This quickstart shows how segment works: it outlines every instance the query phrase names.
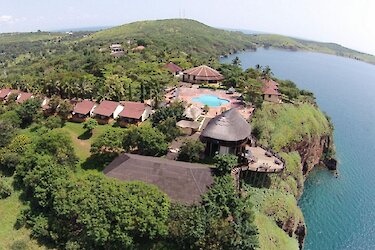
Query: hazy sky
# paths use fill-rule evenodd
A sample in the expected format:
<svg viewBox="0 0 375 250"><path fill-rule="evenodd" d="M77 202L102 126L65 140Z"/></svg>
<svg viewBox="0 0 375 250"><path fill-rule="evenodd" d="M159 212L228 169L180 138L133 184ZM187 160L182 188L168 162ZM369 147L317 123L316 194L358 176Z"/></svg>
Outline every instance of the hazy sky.
<svg viewBox="0 0 375 250"><path fill-rule="evenodd" d="M198 20L211 26L253 30L288 35L320 41L335 42L351 48L370 53L375 55L375 0L231 0L227 1L221 0L130 0L40 0L0 0L0 32L51 30L69 28L117 25L139 20L173 18L184 17Z"/></svg>

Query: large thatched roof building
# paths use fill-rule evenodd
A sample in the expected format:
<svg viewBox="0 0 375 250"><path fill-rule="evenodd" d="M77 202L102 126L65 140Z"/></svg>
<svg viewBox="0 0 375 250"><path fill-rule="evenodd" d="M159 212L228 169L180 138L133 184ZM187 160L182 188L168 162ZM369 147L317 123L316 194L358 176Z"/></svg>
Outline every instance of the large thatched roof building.
<svg viewBox="0 0 375 250"><path fill-rule="evenodd" d="M213 155L217 152L220 154L224 154L229 153L238 155L243 152L245 146L251 134L251 129L249 124L243 117L236 109L233 108L227 111L226 111L212 119L207 125L201 134L200 138L202 142L206 143L206 154Z"/></svg>
<svg viewBox="0 0 375 250"><path fill-rule="evenodd" d="M186 70L183 73L183 80L184 82L195 83L205 83L203 82L212 83L216 83L220 81L224 80L224 76L221 74L216 70L209 67L205 65L201 65L201 66Z"/></svg>
<svg viewBox="0 0 375 250"><path fill-rule="evenodd" d="M201 195L205 193L213 182L213 176L212 169L207 165L175 161L156 157L143 156L132 154L123 154L117 158L105 168L103 172L107 176L116 178L120 180L129 181L140 181L158 186L161 190L167 194L172 200L187 204L198 203L201 199Z"/></svg>

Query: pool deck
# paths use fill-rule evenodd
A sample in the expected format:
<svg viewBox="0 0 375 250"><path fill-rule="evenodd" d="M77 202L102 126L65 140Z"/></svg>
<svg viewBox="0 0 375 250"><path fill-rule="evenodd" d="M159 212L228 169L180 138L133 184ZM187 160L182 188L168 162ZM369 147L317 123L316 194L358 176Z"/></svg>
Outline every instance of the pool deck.
<svg viewBox="0 0 375 250"><path fill-rule="evenodd" d="M238 99L241 95L238 93L229 94L224 90L214 90L208 89L198 88L198 85L192 85L192 88L186 87L179 87L176 95L176 91L174 90L167 92L166 96L165 96L167 100L179 100L184 101L188 103L194 104L195 106L203 108L205 106L200 102L193 101L193 98L197 98L202 95L213 95L218 97L218 98L227 100L230 102L217 107L210 107L208 113L205 115L208 117L214 117L229 109L233 108L237 108L243 117L247 120L253 115L254 108L250 107L246 107L242 101Z"/></svg>

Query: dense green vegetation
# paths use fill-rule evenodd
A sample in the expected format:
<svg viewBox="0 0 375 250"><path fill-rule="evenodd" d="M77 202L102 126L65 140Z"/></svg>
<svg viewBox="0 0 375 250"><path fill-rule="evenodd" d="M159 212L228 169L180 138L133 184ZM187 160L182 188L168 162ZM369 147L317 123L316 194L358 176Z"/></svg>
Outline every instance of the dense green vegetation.
<svg viewBox="0 0 375 250"><path fill-rule="evenodd" d="M14 117L8 121L1 120L0 132L5 136L1 146L0 169L1 173L11 177L1 177L0 182L1 197L9 200L20 199L12 203L0 201L0 209L10 204L15 213L12 222L17 230L13 234L20 232L30 232L31 237L48 248L69 249L107 249L109 245L114 249L142 249L150 247L173 247L177 245L183 249L226 249L254 249L258 244L257 228L254 224L254 212L248 196L239 196L234 188L233 179L229 176L219 177L212 188L202 199L202 203L191 206L172 205L167 196L154 186L138 182L125 182L109 179L99 172L88 169L94 168L101 172L103 163L109 161L121 152L128 151L136 151L141 154L151 155L164 154L167 146L165 136L148 122L139 127L132 126L125 129L105 126L101 133L97 134L98 125L77 124L63 121L60 116L43 117L41 108L36 108L32 121L24 124L23 128L13 126L21 125L23 113L11 109L22 110L34 102L26 102L21 105L1 106L2 117ZM17 241L9 241L5 245L18 248L28 244L32 246L37 245L28 238ZM91 144L92 157L83 156L77 157L76 153L84 149L82 142ZM181 104L177 103L162 111L177 115ZM186 225L195 226L194 231L186 230ZM223 236L228 234L235 235L234 239ZM86 138L88 128L92 133ZM90 158L96 159L90 163Z"/></svg>
<svg viewBox="0 0 375 250"><path fill-rule="evenodd" d="M331 131L331 126L327 118L319 109L308 104L294 105L283 104L285 105L263 105L262 109L257 111L253 120L253 125L254 133L262 144L267 145L278 151L295 143L299 142L305 139L307 140L324 135L329 135Z"/></svg>

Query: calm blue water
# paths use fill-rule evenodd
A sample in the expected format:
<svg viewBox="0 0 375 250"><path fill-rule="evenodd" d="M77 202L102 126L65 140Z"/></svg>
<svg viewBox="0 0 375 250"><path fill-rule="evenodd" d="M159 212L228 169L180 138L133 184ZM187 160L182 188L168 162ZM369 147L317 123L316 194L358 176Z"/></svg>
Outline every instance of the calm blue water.
<svg viewBox="0 0 375 250"><path fill-rule="evenodd" d="M214 95L201 95L198 97L192 98L192 101L197 102L199 102L210 107L218 107L224 104L229 103L229 101L224 99L222 99Z"/></svg>
<svg viewBox="0 0 375 250"><path fill-rule="evenodd" d="M304 194L300 201L300 205L303 211L308 228L305 249L323 250L328 249L375 249L375 66L350 59L315 53L260 49L256 52L246 52L224 59L223 62L231 62L235 56L239 56L244 68L253 67L257 64L270 66L275 75L279 78L292 80L301 88L313 91L321 108L331 117L335 127L335 141L339 166L339 177L335 178L330 172L324 169L317 169L310 174L306 182Z"/></svg>

